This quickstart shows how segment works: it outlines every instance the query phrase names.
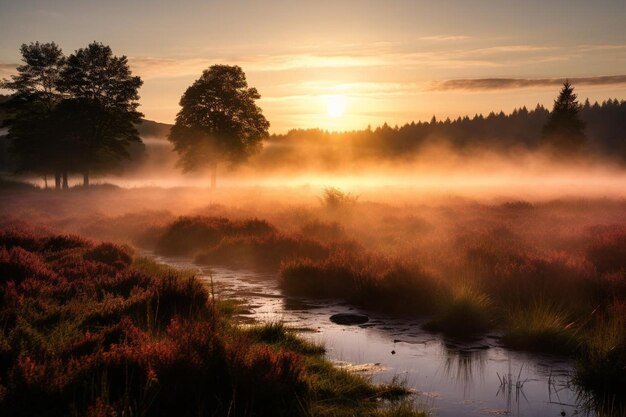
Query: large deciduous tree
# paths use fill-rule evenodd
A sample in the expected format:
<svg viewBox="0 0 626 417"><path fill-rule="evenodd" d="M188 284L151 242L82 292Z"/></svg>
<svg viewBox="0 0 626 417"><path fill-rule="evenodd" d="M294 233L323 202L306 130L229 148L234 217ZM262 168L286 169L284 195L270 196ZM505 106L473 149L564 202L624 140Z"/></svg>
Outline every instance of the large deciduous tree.
<svg viewBox="0 0 626 417"><path fill-rule="evenodd" d="M263 115L261 109L254 102L261 97L255 88L249 88L243 70L238 66L214 65L202 72L202 76L187 89L180 100L181 109L177 115L175 124L171 130L169 138L179 156L179 165L186 172L198 170L204 167L211 167L211 187L215 188L217 163L224 161L235 163L241 162L260 149L262 140L268 136L269 123Z"/></svg>
<svg viewBox="0 0 626 417"><path fill-rule="evenodd" d="M117 57L113 55L111 48L100 43L94 42L79 50L68 57L60 79L60 87L69 97L60 109L59 119L66 120L66 134L70 137L79 157L74 162L74 169L83 173L85 186L89 184L89 171L106 171L114 168L121 159L129 157L128 148L133 142L141 142L135 124L140 122L142 115L138 110L138 90L142 83L140 77L131 75L126 56Z"/></svg>
<svg viewBox="0 0 626 417"><path fill-rule="evenodd" d="M577 102L577 96L573 91L574 89L566 79L557 98L554 103L553 109L549 116L548 120L543 128L542 137L545 143L559 150L559 152L575 152L581 149L586 142L585 128L585 124L580 116L581 105Z"/></svg>
<svg viewBox="0 0 626 417"><path fill-rule="evenodd" d="M142 114L137 111L138 90L142 83L140 78L131 74L126 56L115 57L109 47L95 41L66 58L55 43L22 45L21 51L24 64L17 68L18 73L9 81L4 80L1 86L14 92L5 107L9 116L5 124L9 129L8 138L11 150L18 155L20 161L19 170L42 174L54 172L58 189L61 176L66 189L68 172L83 173L85 186L89 183L89 173L95 171L104 172L115 168L121 159L129 157L128 148L134 142L142 143L134 124L140 122Z"/></svg>

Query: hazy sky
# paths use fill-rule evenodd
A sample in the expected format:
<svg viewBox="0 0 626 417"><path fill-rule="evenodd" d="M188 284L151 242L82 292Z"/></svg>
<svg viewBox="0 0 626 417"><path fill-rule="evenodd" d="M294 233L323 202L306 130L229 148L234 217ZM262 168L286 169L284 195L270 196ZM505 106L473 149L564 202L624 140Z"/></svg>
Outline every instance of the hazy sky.
<svg viewBox="0 0 626 417"><path fill-rule="evenodd" d="M182 92L209 66L216 63L239 64L262 96L259 103L276 133L295 127L321 127L333 130L348 129L429 119L434 114L441 118L543 104L550 106L559 88L557 79L571 78L581 99L602 100L609 98L626 99L626 0L529 0L523 1L493 0L415 1L403 0L305 1L286 0L176 1L60 0L56 1L0 0L0 77L10 76L19 60L19 45L35 41L56 41L67 54L95 40L111 45L115 54L128 56L134 73L142 77L141 108L147 119L173 122Z"/></svg>

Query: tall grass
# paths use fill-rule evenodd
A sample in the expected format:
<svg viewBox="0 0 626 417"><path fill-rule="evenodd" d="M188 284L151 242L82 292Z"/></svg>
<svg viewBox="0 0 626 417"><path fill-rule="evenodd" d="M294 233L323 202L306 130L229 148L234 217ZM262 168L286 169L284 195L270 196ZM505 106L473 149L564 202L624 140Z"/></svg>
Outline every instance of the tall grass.
<svg viewBox="0 0 626 417"><path fill-rule="evenodd" d="M442 304L435 319L425 325L425 328L432 331L440 331L448 336L458 338L471 338L479 336L492 328L495 324L493 317L493 304L490 298L472 285L460 283L451 288L448 295L442 299Z"/></svg>
<svg viewBox="0 0 626 417"><path fill-rule="evenodd" d="M434 278L417 266L404 263L389 257L372 254L359 254L343 251L332 254L329 258L319 261L307 259L299 259L283 264L280 274L280 285L288 294L312 296L323 298L342 298L365 307L400 314L431 312L436 304L440 289L440 285Z"/></svg>
<svg viewBox="0 0 626 417"><path fill-rule="evenodd" d="M612 416L626 415L626 350L626 301L613 302L608 310L599 314L592 323L589 330L583 337L584 342L582 355L578 365L577 382L593 394L587 398L595 408L599 409L601 415Z"/></svg>
<svg viewBox="0 0 626 417"><path fill-rule="evenodd" d="M337 409L353 415L375 415L379 409L377 400L387 391L355 376L346 376L323 359L322 348L301 340L282 325L276 324L243 329L237 328L219 312L226 310L189 271L178 271L132 255L126 248L106 243L99 244L73 236L35 234L3 230L0 234L0 384L0 410L2 415L21 416L41 415L50 416L82 415L97 416L122 415L162 416L316 416L318 398L324 398ZM353 394L353 404L347 408L340 397L346 389L343 384L360 384L364 391ZM323 381L326 377L335 382L329 386Z"/></svg>
<svg viewBox="0 0 626 417"><path fill-rule="evenodd" d="M508 312L507 325L503 340L506 345L518 349L558 354L574 354L580 347L579 336L578 332L579 324L572 320L571 316L566 309L548 301L538 300L528 306L518 306Z"/></svg>

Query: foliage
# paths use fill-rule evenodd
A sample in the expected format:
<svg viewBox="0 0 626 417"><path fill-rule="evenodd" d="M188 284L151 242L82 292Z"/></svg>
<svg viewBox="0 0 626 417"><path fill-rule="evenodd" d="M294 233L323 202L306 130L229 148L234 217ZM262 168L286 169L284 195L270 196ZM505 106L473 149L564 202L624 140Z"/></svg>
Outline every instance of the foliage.
<svg viewBox="0 0 626 417"><path fill-rule="evenodd" d="M3 415L24 416L106 415L183 416L318 416L322 402L326 410L354 415L378 415L379 406L376 399L383 398L388 390L406 394L402 387L375 386L359 376L347 374L333 367L321 357L322 349L298 338L282 325L273 324L245 329L234 327L220 312L221 301L210 298L206 287L189 272L171 269L145 259L132 259L126 249L107 243L97 244L74 236L41 234L16 230L0 230L0 320L3 325L0 334L0 410ZM349 399L341 397L349 387L360 387ZM411 414L403 407L403 415L419 415L414 409Z"/></svg>
<svg viewBox="0 0 626 417"><path fill-rule="evenodd" d="M61 170L64 162L64 149L57 144L61 139L54 130L52 113L55 107L63 98L58 86L65 61L62 51L55 43L36 43L24 44L20 48L23 64L17 67L17 74L12 76L11 81L4 80L0 84L2 88L14 91L13 95L2 105L8 116L1 125L8 128L9 151L19 156L17 168L18 172L24 171L44 174Z"/></svg>
<svg viewBox="0 0 626 417"><path fill-rule="evenodd" d="M358 195L354 195L351 193L343 191L335 187L325 187L323 195L320 199L321 203L329 210L333 211L341 208L345 208L356 203L359 197Z"/></svg>
<svg viewBox="0 0 626 417"><path fill-rule="evenodd" d="M197 216L193 217L181 217L167 226L157 241L157 249L160 253L172 255L193 254L199 251L219 244L224 237L231 236L264 236L275 231L274 226L263 220L251 219L235 221L222 217L210 217Z"/></svg>
<svg viewBox="0 0 626 417"><path fill-rule="evenodd" d="M436 304L440 289L439 283L430 275L417 266L377 254L359 254L340 250L332 253L327 259L317 261L303 258L285 262L281 268L280 277L281 288L288 294L322 298L341 298L368 308L399 314L415 314L432 312Z"/></svg>
<svg viewBox="0 0 626 417"><path fill-rule="evenodd" d="M546 144L542 137L542 130L549 118L551 112L540 104L533 108L519 107L508 113L494 111L489 113L464 116L449 120L414 121L398 126L383 125L369 129L340 132L330 132L318 129L294 129L284 134L271 135L266 146L253 162L261 167L281 167L304 170L311 169L334 172L339 168L353 168L356 163L367 166L385 161L392 162L403 162L418 157L433 147L444 147L458 156L469 160L473 154L488 151L506 156L523 151L538 151ZM626 161L626 144L623 133L626 129L626 100L610 99L599 103L587 102L581 107L579 114L586 127L587 151L593 155L622 162ZM566 155L573 145L564 142L563 150Z"/></svg>
<svg viewBox="0 0 626 417"><path fill-rule="evenodd" d="M303 258L320 260L326 258L329 254L331 249L315 240L309 239L299 236L290 236L278 233L274 233L261 236L247 236L225 237L214 247L199 253L194 259L199 262L205 263L227 265L233 267L248 267L274 270L279 268L281 263Z"/></svg>
<svg viewBox="0 0 626 417"><path fill-rule="evenodd" d="M508 319L509 325L503 337L503 342L512 348L558 354L573 354L579 347L576 331L576 322L571 320L566 309L558 307L549 302L539 300L528 306L520 306L510 311Z"/></svg>
<svg viewBox="0 0 626 417"><path fill-rule="evenodd" d="M213 65L202 74L185 92L180 101L181 109L177 115L175 124L172 128L169 137L180 157L179 164L185 171L194 171L206 166L215 167L217 163L226 160L235 163L243 160L260 149L260 143L268 134L269 123L262 114L261 110L254 102L261 97L255 88L249 88L244 73L239 66Z"/></svg>
<svg viewBox="0 0 626 417"><path fill-rule="evenodd" d="M478 337L493 327L494 323L492 312L493 305L489 297L469 285L457 285L450 290L451 294L446 297L442 302L441 310L437 315L435 319L427 323L424 328L431 331L441 331L447 336L458 338L473 338Z"/></svg>
<svg viewBox="0 0 626 417"><path fill-rule="evenodd" d="M579 150L586 141L586 137L584 132L585 124L580 117L581 106L577 100L577 95L573 93L573 88L569 81L565 81L557 99L555 100L553 109L542 131L542 136L545 141L559 150L567 153L573 151Z"/></svg>
<svg viewBox="0 0 626 417"><path fill-rule="evenodd" d="M24 65L18 66L18 74L1 85L15 93L6 105L9 115L7 122L12 151L21 157L20 169L44 175L50 173L55 174L58 189L62 172L65 188L69 172L82 172L87 185L90 171L111 171L121 159L129 157L128 148L132 143L141 143L134 125L140 121L141 113L137 112L138 89L142 83L139 77L132 76L125 56L119 57L113 56L111 48L96 41L65 58L56 43L41 44L37 42L29 45L23 44L21 50Z"/></svg>

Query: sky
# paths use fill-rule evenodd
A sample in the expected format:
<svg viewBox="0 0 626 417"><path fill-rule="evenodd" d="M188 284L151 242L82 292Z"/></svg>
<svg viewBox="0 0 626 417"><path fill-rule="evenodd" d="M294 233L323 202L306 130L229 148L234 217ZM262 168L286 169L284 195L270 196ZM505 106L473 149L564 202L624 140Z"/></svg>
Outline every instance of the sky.
<svg viewBox="0 0 626 417"><path fill-rule="evenodd" d="M60 0L56 1L0 0L0 78L11 76L20 60L19 48L22 43L55 41L67 55L95 40L111 46L115 55L127 55L133 73L145 80L140 92L141 111L151 120L173 123L183 91L212 64L240 65L246 73L249 85L257 88L262 97L258 103L271 124L270 131L279 134L289 129L318 127L329 130L351 130L384 124L399 125L412 121L450 118L502 110L508 113L517 107L551 106L565 77L571 80L581 100L601 101L610 98L626 99L626 0L443 0L435 1L403 0L331 0L304 1L286 0L177 1L141 0Z"/></svg>

